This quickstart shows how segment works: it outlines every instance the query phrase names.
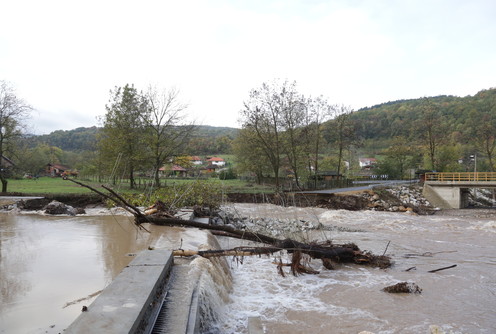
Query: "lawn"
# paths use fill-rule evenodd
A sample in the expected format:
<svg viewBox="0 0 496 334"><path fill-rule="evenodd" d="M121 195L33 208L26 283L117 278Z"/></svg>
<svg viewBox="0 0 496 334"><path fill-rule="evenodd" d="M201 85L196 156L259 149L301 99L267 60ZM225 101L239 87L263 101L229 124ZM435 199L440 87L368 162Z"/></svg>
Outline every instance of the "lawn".
<svg viewBox="0 0 496 334"><path fill-rule="evenodd" d="M12 193L37 194L89 194L91 191L68 180L64 180L61 178L41 177L37 179L9 179L7 192ZM220 182L225 193L272 193L273 189L267 186L252 184L238 179L230 180L226 180L210 179L213 181ZM116 191L122 193L137 193L149 190L144 188L131 190L127 182L111 187ZM170 178L161 180L167 186L172 186L196 181L193 179L182 179ZM101 183L83 180L77 180L82 183L86 184L104 192L107 192L100 187ZM146 185L146 182L141 183Z"/></svg>
<svg viewBox="0 0 496 334"><path fill-rule="evenodd" d="M92 192L88 189L80 186L68 180L63 180L63 178L41 177L36 179L9 179L8 184L8 192L11 193L38 194L88 194ZM91 186L98 186L93 183Z"/></svg>

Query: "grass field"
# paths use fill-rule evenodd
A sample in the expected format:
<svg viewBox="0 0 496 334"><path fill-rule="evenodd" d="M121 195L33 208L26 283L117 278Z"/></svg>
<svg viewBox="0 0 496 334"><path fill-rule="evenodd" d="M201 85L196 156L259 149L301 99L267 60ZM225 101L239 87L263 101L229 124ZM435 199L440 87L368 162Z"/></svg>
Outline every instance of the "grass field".
<svg viewBox="0 0 496 334"><path fill-rule="evenodd" d="M37 194L88 194L92 191L76 184L68 180L64 180L61 178L41 177L37 179L9 179L7 192L12 193ZM223 180L211 179L220 183L225 193L270 193L274 190L267 186L251 184L241 180ZM130 189L128 183L122 183L112 187L112 188L119 192L126 193L137 193L149 190L143 187L139 189ZM193 179L181 179L170 178L161 180L167 186L172 186L196 181ZM95 188L101 190L101 183L91 181L77 180ZM146 182L141 183L146 185Z"/></svg>
<svg viewBox="0 0 496 334"><path fill-rule="evenodd" d="M8 192L13 193L38 194L88 194L92 192L88 189L80 186L68 180L64 180L61 178L41 177L37 179L10 179L8 182ZM93 183L88 185L92 186L98 186Z"/></svg>

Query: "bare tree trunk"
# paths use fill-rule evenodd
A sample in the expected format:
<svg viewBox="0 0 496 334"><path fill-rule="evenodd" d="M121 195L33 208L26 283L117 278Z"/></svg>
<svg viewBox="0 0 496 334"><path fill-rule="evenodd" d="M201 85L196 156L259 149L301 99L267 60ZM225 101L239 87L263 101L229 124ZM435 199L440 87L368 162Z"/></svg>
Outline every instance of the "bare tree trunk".
<svg viewBox="0 0 496 334"><path fill-rule="evenodd" d="M2 191L0 192L5 193L7 192L7 190L8 180L2 176L0 178L1 179L2 187Z"/></svg>

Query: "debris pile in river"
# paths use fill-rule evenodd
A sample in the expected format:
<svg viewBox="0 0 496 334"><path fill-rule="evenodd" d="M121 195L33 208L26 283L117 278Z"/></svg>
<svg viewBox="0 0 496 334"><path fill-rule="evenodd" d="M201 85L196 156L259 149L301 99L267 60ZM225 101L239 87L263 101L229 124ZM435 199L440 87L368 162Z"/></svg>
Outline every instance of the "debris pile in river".
<svg viewBox="0 0 496 334"><path fill-rule="evenodd" d="M404 212L412 212L420 214L427 214L432 213L433 207L422 194L422 187L415 185L400 185L398 186L393 186L376 188L374 191L369 192L365 192L361 195L369 201L368 209L379 211Z"/></svg>

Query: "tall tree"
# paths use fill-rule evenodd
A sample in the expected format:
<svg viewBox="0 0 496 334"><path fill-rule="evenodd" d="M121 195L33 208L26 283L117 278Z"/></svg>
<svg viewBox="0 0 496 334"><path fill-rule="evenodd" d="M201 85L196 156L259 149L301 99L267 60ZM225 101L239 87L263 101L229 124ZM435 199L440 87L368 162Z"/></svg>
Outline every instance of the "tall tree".
<svg viewBox="0 0 496 334"><path fill-rule="evenodd" d="M131 188L135 188L136 184L134 174L146 151L144 138L145 128L145 121L148 117L149 111L145 97L136 90L133 85L126 84L124 87L116 87L111 91L111 95L109 103L106 107L107 112L103 120L103 128L101 134L99 145L104 157L110 162L114 162L121 161L122 164L118 167L128 174Z"/></svg>
<svg viewBox="0 0 496 334"><path fill-rule="evenodd" d="M495 171L496 138L496 100L492 103L478 103L477 108L471 111L468 123L470 141L474 143L477 150L487 157L490 170L493 172Z"/></svg>
<svg viewBox="0 0 496 334"><path fill-rule="evenodd" d="M284 90L284 95L281 95L281 124L284 131L281 137L283 140L283 152L294 176L294 179L297 187L300 188L300 171L306 166L308 154L305 150L305 137L303 136L303 132L305 124L307 110L304 99L296 90L295 83L293 83Z"/></svg>
<svg viewBox="0 0 496 334"><path fill-rule="evenodd" d="M22 133L23 121L28 115L32 108L21 99L17 97L14 90L11 85L4 81L0 81L0 180L2 184L2 192L7 192L8 181L7 179L10 166L7 162L6 155L12 155L16 145L16 141L20 138Z"/></svg>
<svg viewBox="0 0 496 334"><path fill-rule="evenodd" d="M324 126L322 125L331 117L333 110L333 106L328 103L327 99L322 96L315 98L308 98L305 103L306 107L305 123L306 123L302 133L306 146L306 151L308 155L309 171L313 170L314 178L314 188L317 184L317 175L319 172L319 158L322 147Z"/></svg>
<svg viewBox="0 0 496 334"><path fill-rule="evenodd" d="M376 174L383 175L383 174L387 175L391 178L398 179L403 179L405 176L407 168L412 167L413 163L415 162L416 150L412 148L409 141L404 136L398 136L393 139L392 145L384 151L385 159L379 163Z"/></svg>
<svg viewBox="0 0 496 334"><path fill-rule="evenodd" d="M264 150L261 146L258 146L258 139L254 130L248 126L239 131L238 135L234 140L232 144L233 153L236 157L236 171L238 174L245 173L251 173L255 175L257 183L261 185L264 175L268 175L271 171L270 163Z"/></svg>
<svg viewBox="0 0 496 334"><path fill-rule="evenodd" d="M253 144L262 149L263 153L269 162L275 179L275 186L277 191L281 190L279 177L280 173L282 155L284 152L284 142L283 133L285 130L285 119L290 111L295 106L293 98L296 96L295 83L283 82L263 83L260 88L251 90L249 98L244 104L244 108L241 112L241 116L242 128L254 132Z"/></svg>
<svg viewBox="0 0 496 334"><path fill-rule="evenodd" d="M350 149L353 145L360 145L360 141L356 131L354 122L351 117L353 111L350 107L344 106L334 106L334 113L335 117L329 124L328 131L326 135L328 142L334 145L337 151L338 159L337 170L338 174L341 174L341 168L345 151Z"/></svg>
<svg viewBox="0 0 496 334"><path fill-rule="evenodd" d="M146 122L147 130L147 136L146 140L151 150L155 182L156 186L160 187L159 169L163 166L166 161L178 155L182 154L195 127L194 124L183 124L186 115L183 113L187 106L179 101L179 91L174 88L167 90L159 91L153 87L149 87L146 96L148 102L149 112Z"/></svg>
<svg viewBox="0 0 496 334"><path fill-rule="evenodd" d="M447 127L444 118L441 113L439 106L428 98L424 98L420 105L421 117L417 122L415 129L416 135L427 150L427 152L429 159L430 168L437 169L438 167L436 156L438 148L448 140L447 135Z"/></svg>

